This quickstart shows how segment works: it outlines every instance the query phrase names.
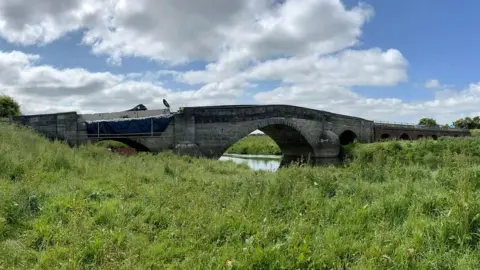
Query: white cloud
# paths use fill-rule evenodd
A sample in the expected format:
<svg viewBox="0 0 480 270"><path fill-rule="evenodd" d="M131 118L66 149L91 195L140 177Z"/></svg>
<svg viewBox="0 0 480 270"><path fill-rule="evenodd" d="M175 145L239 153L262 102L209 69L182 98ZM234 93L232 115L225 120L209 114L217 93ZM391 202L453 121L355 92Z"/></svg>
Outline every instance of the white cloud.
<svg viewBox="0 0 480 270"><path fill-rule="evenodd" d="M287 2L275 9L270 9L257 18L255 22L251 22L238 32L233 32L236 36L235 41L240 49L247 46L255 57L260 59L270 56L313 54L323 54L332 53L356 44L357 40L361 33L361 26L373 15L373 10L368 6L362 4L350 10L346 10L345 6L340 1L332 0L296 0Z"/></svg>
<svg viewBox="0 0 480 270"><path fill-rule="evenodd" d="M163 108L162 99L167 98L173 107L224 104L237 104L244 88L250 86L247 79L259 70L264 70L261 64L236 76L217 83L209 83L197 90L173 91L149 80L140 81L134 79L143 76L136 74L127 76L117 75L108 72L96 73L81 69L59 69L49 66L35 64L39 60L38 56L16 51L12 52L0 52L0 88L5 93L11 95L21 103L23 112L28 114L76 110L81 113L126 110L141 102L151 108ZM435 118L441 123L450 123L454 120L477 111L480 100L480 83L470 85L462 91L445 90L437 91L434 99L421 102L407 102L393 98L368 98L356 93L351 89L352 85L364 83L364 79L355 79L347 80L343 83L335 78L345 65L340 65L341 61L335 61L337 67L328 73L318 73L323 75L315 80L303 79L288 80L295 81L272 90L259 93L254 96L257 101L269 104L276 103L297 105L378 120L390 120L409 119L413 121L425 116ZM376 51L379 58L384 60L377 63L380 67L372 68L383 70L378 76L389 77L388 66L397 67L390 61L389 52ZM369 69L358 69L357 78L370 76ZM287 71L279 69L279 74L270 71L269 76L278 76ZM350 61L345 62L352 66L366 66ZM403 79L401 68L399 74L391 78ZM383 83L393 83L393 79L385 79ZM355 59L364 59L368 62L369 57L359 57ZM396 57L399 63L404 62L403 58ZM291 63L285 62L285 66L292 66ZM265 63L266 67L271 65L270 61ZM291 78L297 78L294 73ZM323 83L314 83L319 80ZM292 72L297 71L293 67Z"/></svg>
<svg viewBox="0 0 480 270"><path fill-rule="evenodd" d="M362 117L373 120L390 121L407 121L413 123L423 117L433 117L440 123L449 123L465 115L471 115L478 110L478 104L480 104L480 82L471 84L466 88L459 91L447 90L438 92L434 99L430 100L413 102L407 102L394 98L369 98L360 95L348 88L331 85L299 85L287 87L280 87L273 90L259 93L254 98L261 103L274 104L291 104L329 111L337 113Z"/></svg>
<svg viewBox="0 0 480 270"><path fill-rule="evenodd" d="M30 114L47 112L70 111L88 112L115 111L128 109L141 102L151 108L163 108L162 99L166 97L175 109L182 106L225 104L236 104L241 97L242 89L250 85L241 75L218 83L209 83L197 90L173 91L151 82L134 80L129 76L116 75L107 72L95 73L82 69L59 69L49 66L35 64L39 56L16 52L0 52L0 66L3 71L0 75L0 88L7 94L14 96L21 104L24 113ZM434 99L422 102L407 102L393 98L373 99L362 96L352 91L349 81L342 85L336 80L324 79L323 83L317 84L309 80L302 80L292 85L285 85L272 90L256 94L254 98L263 103L280 103L297 105L346 114L381 120L410 119L418 119L424 116L435 117L440 123L448 123L463 115L469 115L478 110L480 99L480 83L470 85L462 91L445 90L438 91ZM359 77L368 76L368 68L363 75L359 69ZM327 78L337 73L333 70L331 74L323 74ZM381 69L386 73L380 75L390 74L386 67ZM388 66L390 57L383 57ZM378 57L382 58L382 53L378 50ZM361 57L357 59L370 59L367 57ZM255 73L246 70L246 74ZM388 55L388 51L383 54Z"/></svg>
<svg viewBox="0 0 480 270"><path fill-rule="evenodd" d="M255 79L272 80L277 80L286 83L297 83L330 84L347 86L362 85L382 85L380 86L394 85L400 82L407 80L406 70L408 63L401 53L397 50L391 49L384 52L377 48L364 51L347 50L337 55L320 57L315 56L284 58L265 62L256 66L249 71L247 77Z"/></svg>
<svg viewBox="0 0 480 270"><path fill-rule="evenodd" d="M379 118L379 115L386 116L390 113L398 113L392 109L403 102L398 99L369 99L354 92L351 87L358 86L386 86L395 85L408 79L406 72L408 62L398 50L392 49L384 51L377 48L363 51L347 50L335 55L323 56L314 56L286 58L263 62L247 71L246 78L282 81L284 85L272 90L258 93L253 97L260 103L275 104L292 104L345 114L360 116L372 119ZM406 114L411 108L405 107L402 113Z"/></svg>
<svg viewBox="0 0 480 270"><path fill-rule="evenodd" d="M128 76L116 75L108 72L98 73L90 72L84 69L58 69L45 65L36 65L35 61L39 59L38 55L26 54L18 51L10 52L0 52L0 88L3 94L12 95L21 105L23 113L28 114L65 111L91 112L116 111L129 109L141 102L151 108L163 108L162 99L167 98L174 108L195 104L200 105L212 105L216 103L233 103L238 97L238 93L235 89L243 86L234 80L220 84L210 84L198 90L173 91L151 82L134 80Z"/></svg>
<svg viewBox="0 0 480 270"><path fill-rule="evenodd" d="M9 41L23 44L46 43L54 41L66 33L80 29L86 29L84 43L91 45L95 53L109 55L113 62L120 62L123 56L138 56L175 63L197 59L216 61L228 51L247 51L248 56L260 59L273 55L292 55L316 53L323 54L335 52L354 45L361 34L361 26L372 17L374 11L371 7L361 4L349 10L338 0L290 0L281 2L274 0L240 0L236 1L210 0L193 1L187 0L139 0L134 3L124 0L49 0L33 2L26 0L1 0L0 5L0 34Z"/></svg>
<svg viewBox="0 0 480 270"><path fill-rule="evenodd" d="M120 61L123 56L139 56L159 60L167 60L175 63L195 59L202 59L215 60L215 55L222 49L225 36L224 29L236 24L240 17L250 11L249 6L251 0L242 1L207 0L201 1L179 0L173 1L139 0L133 6L130 1L120 0L114 2L103 11L109 16L101 16L106 19L99 25L90 28L84 38L84 42L92 46L95 53L109 55L116 61Z"/></svg>
<svg viewBox="0 0 480 270"><path fill-rule="evenodd" d="M120 75L107 72L91 72L82 68L61 69L37 63L41 56L18 52L0 52L0 88L20 101L25 113L33 113L76 110L82 112L126 110L139 103L156 108L163 107L161 100L166 97L174 107L192 105L234 104L244 97L244 90L257 81L275 81L279 86L253 95L257 102L292 104L380 120L415 119L426 116L449 122L457 117L478 110L480 84L473 84L461 91L452 90L453 86L442 84L437 80L427 81L424 86L436 90L433 100L408 102L395 98L369 98L355 92L355 87L386 87L408 81L407 71L408 62L398 49L377 48L357 49L363 27L374 15L373 7L361 4L347 10L340 0L239 0L235 1L215 0L139 0L134 3L124 0L47 0L43 1L11 0L0 0L0 36L10 42L24 45L54 42L70 31L83 30L83 43L89 45L95 54L108 55L110 63L121 64L121 59L128 56L141 57L172 65L200 60L209 62L205 69L182 72L170 70ZM174 91L160 82L167 75L194 86L184 91Z"/></svg>
<svg viewBox="0 0 480 270"><path fill-rule="evenodd" d="M97 20L103 7L104 1L92 0L44 0L40 1L22 0L2 0L0 3L0 35L10 42L26 45L30 45L38 43L43 44L51 42L59 38L68 32L79 29L83 27L93 26Z"/></svg>
<svg viewBox="0 0 480 270"><path fill-rule="evenodd" d="M440 87L440 84L438 80L434 79L427 81L424 85L426 88L435 89Z"/></svg>
<svg viewBox="0 0 480 270"><path fill-rule="evenodd" d="M438 79L433 79L425 82L424 86L427 88L432 89L445 89L452 88L455 86L453 85L445 84L441 84Z"/></svg>

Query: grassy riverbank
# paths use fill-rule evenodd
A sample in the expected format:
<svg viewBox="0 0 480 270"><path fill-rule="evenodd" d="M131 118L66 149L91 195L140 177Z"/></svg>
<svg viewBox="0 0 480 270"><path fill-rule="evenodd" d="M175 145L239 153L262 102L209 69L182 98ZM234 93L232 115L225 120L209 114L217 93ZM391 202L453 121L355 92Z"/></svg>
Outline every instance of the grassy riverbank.
<svg viewBox="0 0 480 270"><path fill-rule="evenodd" d="M89 146L73 150L60 143L51 143L30 132L0 122L0 268L32 269L81 268L122 269L221 269L322 268L386 269L439 268L476 269L480 268L480 139L456 139L409 142L392 142L354 146L352 152L356 160L343 168L326 168L292 167L275 172L256 172L232 163L175 156L169 153L153 156L144 154L128 157L113 154L100 147Z"/></svg>

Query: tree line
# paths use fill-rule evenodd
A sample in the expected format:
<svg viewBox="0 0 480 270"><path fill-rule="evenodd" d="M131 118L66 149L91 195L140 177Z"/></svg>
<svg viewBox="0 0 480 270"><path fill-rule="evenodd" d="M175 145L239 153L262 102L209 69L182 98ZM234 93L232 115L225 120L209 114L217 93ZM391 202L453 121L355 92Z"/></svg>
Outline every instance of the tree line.
<svg viewBox="0 0 480 270"><path fill-rule="evenodd" d="M421 125L435 127L452 127L466 129L480 129L480 116L476 116L472 118L470 117L460 118L453 122L453 125L447 125L449 124L441 125L437 124L436 120L432 118L421 118L418 124Z"/></svg>

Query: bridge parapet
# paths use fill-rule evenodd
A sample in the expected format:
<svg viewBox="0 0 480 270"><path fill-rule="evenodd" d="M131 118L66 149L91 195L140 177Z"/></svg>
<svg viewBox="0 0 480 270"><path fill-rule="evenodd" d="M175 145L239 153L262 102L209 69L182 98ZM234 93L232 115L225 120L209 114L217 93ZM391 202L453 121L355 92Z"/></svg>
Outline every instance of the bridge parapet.
<svg viewBox="0 0 480 270"><path fill-rule="evenodd" d="M384 127L398 128L415 129L423 130L448 131L464 132L468 132L468 129L463 129L451 127L437 126L431 126L419 125L410 123L392 122L387 122L375 121L374 124L375 126Z"/></svg>
<svg viewBox="0 0 480 270"><path fill-rule="evenodd" d="M448 127L436 127L417 125L413 124L399 123L381 123L375 122L374 127L375 141L380 141L386 139L392 138L405 139L413 139L426 138L428 137L436 139L440 137L444 137L448 136L453 137L462 137L471 135L469 130Z"/></svg>
<svg viewBox="0 0 480 270"><path fill-rule="evenodd" d="M195 116L196 123L223 122L235 122L246 121L278 117L303 119L307 120L332 121L338 118L359 121L370 122L368 120L353 116L336 114L331 112L289 105L277 104L273 104L271 105L229 105L194 107L185 107L181 109L180 113L188 117Z"/></svg>

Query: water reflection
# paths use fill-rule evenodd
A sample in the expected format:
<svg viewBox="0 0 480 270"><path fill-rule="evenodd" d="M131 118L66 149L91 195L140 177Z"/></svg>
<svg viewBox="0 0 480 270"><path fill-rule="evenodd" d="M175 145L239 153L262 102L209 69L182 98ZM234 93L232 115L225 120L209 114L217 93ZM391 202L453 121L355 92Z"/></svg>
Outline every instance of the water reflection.
<svg viewBox="0 0 480 270"><path fill-rule="evenodd" d="M230 154L226 154L219 159L224 161L229 160L234 162L238 164L246 164L254 170L262 170L275 171L282 167L286 167L293 164L300 164L305 165L316 166L341 165L343 161L339 158L321 158L305 160L294 159L275 155L252 155Z"/></svg>

